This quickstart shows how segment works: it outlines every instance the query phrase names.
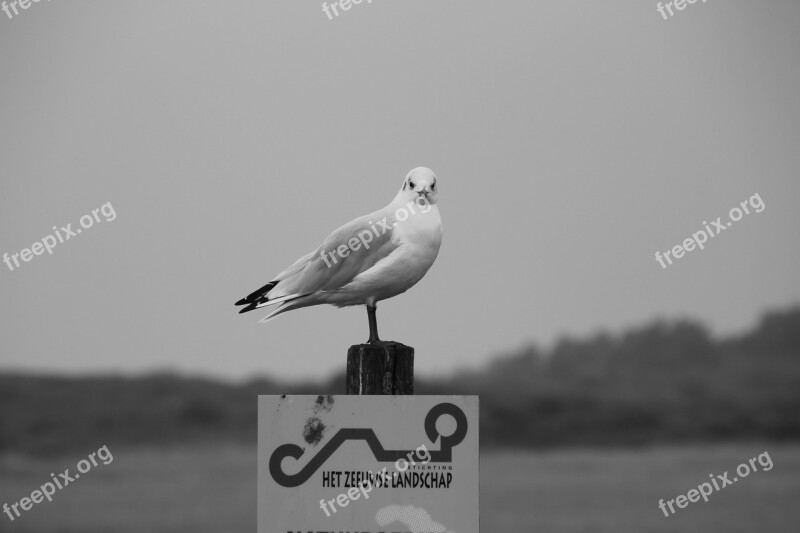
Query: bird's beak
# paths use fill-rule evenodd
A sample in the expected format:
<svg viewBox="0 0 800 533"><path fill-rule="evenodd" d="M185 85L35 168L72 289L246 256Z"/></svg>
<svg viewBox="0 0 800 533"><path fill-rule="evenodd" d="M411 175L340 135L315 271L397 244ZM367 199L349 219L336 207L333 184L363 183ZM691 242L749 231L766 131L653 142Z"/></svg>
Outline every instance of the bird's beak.
<svg viewBox="0 0 800 533"><path fill-rule="evenodd" d="M424 189L418 192L419 196L423 196L424 195L427 199L427 197L430 193L430 189L427 187L424 188Z"/></svg>

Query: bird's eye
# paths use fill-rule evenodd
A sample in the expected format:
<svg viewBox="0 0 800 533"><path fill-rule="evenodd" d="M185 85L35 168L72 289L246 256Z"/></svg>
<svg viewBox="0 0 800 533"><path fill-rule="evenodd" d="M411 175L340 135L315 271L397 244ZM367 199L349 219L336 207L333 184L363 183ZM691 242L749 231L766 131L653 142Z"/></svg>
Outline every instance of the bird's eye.
<svg viewBox="0 0 800 533"><path fill-rule="evenodd" d="M415 183L414 185L413 181L409 181L409 185L411 189L414 189L415 187Z"/></svg>
<svg viewBox="0 0 800 533"><path fill-rule="evenodd" d="M436 183L433 183L431 186L431 190L435 190L436 186Z"/></svg>

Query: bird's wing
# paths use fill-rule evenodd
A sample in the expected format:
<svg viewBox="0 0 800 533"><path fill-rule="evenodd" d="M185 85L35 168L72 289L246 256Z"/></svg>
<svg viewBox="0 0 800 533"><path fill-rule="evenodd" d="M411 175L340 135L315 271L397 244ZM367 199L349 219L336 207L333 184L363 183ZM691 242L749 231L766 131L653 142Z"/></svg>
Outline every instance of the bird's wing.
<svg viewBox="0 0 800 533"><path fill-rule="evenodd" d="M273 280L278 281L288 278L304 268L306 264L310 261L317 252L318 251L314 250L303 256L290 266L275 276Z"/></svg>
<svg viewBox="0 0 800 533"><path fill-rule="evenodd" d="M355 277L369 269L397 249L401 244L392 238L396 220L392 211L386 208L358 218L342 226L329 235L318 249L304 257L305 263L298 267L297 263L287 270L295 269L292 275L280 281L269 294L269 299L311 294L315 292L336 290L350 283Z"/></svg>
<svg viewBox="0 0 800 533"><path fill-rule="evenodd" d="M237 302L236 305L246 306L239 313L251 311L268 305L287 303L298 298L321 291L334 291L341 288L391 254L401 246L399 239L394 239L394 231L397 221L394 210L387 206L382 209L356 219L342 226L329 235L317 249L303 256L265 285Z"/></svg>

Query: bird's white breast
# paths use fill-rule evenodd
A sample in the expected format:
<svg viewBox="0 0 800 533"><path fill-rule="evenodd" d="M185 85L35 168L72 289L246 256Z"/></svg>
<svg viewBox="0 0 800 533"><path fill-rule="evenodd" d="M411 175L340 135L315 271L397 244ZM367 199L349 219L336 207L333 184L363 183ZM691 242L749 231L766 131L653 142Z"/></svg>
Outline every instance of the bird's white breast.
<svg viewBox="0 0 800 533"><path fill-rule="evenodd" d="M410 214L406 220L402 221L397 221L393 233L393 239L405 245L409 245L413 247L432 248L437 252L441 243L442 233L441 219L438 207L434 205L426 212L419 211L418 206L416 214Z"/></svg>
<svg viewBox="0 0 800 533"><path fill-rule="evenodd" d="M367 303L371 305L378 301L393 297L404 292L420 281L436 259L442 239L442 230L440 214L437 206L431 206L427 212L422 212L417 208L417 212L409 215L405 220L397 220L392 226L392 240L399 244L398 248L367 271L362 273L341 290L338 300L345 305L352 305L356 303Z"/></svg>

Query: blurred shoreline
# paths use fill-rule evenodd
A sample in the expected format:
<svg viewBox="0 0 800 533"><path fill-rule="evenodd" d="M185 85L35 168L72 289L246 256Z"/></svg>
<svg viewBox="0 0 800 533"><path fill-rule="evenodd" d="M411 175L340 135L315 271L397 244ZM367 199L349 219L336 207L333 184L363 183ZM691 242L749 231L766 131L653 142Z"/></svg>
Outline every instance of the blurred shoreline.
<svg viewBox="0 0 800 533"><path fill-rule="evenodd" d="M714 341L702 325L691 321L656 322L615 335L601 334L582 340L563 340L547 353L531 346L494 360L481 370L463 370L443 379L416 378L416 394L476 394L481 396L481 446L488 448L524 449L626 447L704 443L769 441L773 442L800 441L800 306L766 314L755 329L740 335ZM113 449L135 446L234 443L255 443L257 412L255 396L265 394L343 394L344 373L322 381L290 382L261 377L239 384L162 373L139 377L106 376L70 377L0 373L0 453L17 452L46 456L107 444Z"/></svg>

